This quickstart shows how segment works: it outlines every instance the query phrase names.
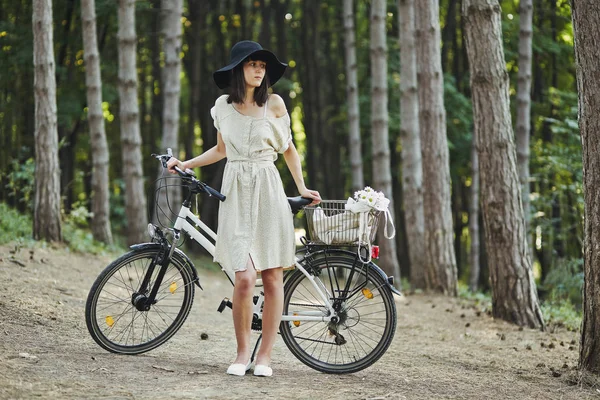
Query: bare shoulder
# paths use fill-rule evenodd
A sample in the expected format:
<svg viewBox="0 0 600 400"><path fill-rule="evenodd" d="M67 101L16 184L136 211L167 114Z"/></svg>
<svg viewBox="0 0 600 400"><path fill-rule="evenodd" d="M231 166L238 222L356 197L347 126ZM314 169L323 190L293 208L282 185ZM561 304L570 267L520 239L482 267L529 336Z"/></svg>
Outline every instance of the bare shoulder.
<svg viewBox="0 0 600 400"><path fill-rule="evenodd" d="M275 116L279 118L287 113L287 111L285 103L281 97L282 96L280 96L276 94L271 94L268 99L268 108Z"/></svg>

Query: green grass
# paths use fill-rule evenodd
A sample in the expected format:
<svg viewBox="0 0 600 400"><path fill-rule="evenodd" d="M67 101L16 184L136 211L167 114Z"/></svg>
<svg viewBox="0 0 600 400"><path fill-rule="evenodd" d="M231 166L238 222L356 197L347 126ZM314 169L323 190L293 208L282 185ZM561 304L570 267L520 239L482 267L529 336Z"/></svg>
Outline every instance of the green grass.
<svg viewBox="0 0 600 400"><path fill-rule="evenodd" d="M577 331L580 327L582 316L581 312L568 299L559 301L545 301L541 302L540 306L546 325L550 325L563 326L567 329L573 331ZM459 298L474 302L485 310L492 310L492 301L491 294L480 292L471 292L465 284L459 283Z"/></svg>
<svg viewBox="0 0 600 400"><path fill-rule="evenodd" d="M63 239L69 250L80 253L99 254L103 254L111 252L123 252L126 250L118 245L108 245L94 240L93 236L87 227L81 225L81 221L69 216L61 224ZM22 245L33 245L41 241L34 241L32 229L33 223L31 217L9 207L5 203L0 203L0 244L6 244L10 242L18 242Z"/></svg>

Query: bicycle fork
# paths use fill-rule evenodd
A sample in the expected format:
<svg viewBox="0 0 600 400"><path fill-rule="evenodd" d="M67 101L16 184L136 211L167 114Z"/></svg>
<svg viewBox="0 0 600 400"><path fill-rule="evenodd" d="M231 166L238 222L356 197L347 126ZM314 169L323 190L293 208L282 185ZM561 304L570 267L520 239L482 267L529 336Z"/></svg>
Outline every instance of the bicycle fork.
<svg viewBox="0 0 600 400"><path fill-rule="evenodd" d="M169 265L172 256L180 237L180 232L173 232L173 244L170 245L160 230L157 230L161 244L161 249L156 256L151 262L138 290L132 294L131 303L138 311L146 311L150 310L151 306L156 303L156 296L161 285ZM150 292L148 295L148 287L152 278L155 269L157 265L161 266L159 270Z"/></svg>

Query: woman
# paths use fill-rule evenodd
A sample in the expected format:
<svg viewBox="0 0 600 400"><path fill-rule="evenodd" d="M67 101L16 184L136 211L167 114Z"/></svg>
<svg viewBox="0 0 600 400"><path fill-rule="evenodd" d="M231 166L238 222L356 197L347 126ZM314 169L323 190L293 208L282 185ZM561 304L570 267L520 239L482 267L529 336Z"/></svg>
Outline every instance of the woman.
<svg viewBox="0 0 600 400"><path fill-rule="evenodd" d="M268 87L281 78L287 65L279 61L273 53L265 50L256 42L243 41L232 46L230 64L212 74L217 85L221 90L230 87L230 94L219 97L211 111L217 131L217 145L195 158L182 162L173 158L167 163L170 170L177 164L181 169L205 166L227 157L221 190L228 198L220 205L218 231L214 259L226 269L235 271L235 284L233 296L233 318L237 344L237 357L226 373L242 376L250 369L251 341L252 301L257 271L261 272L265 298L262 325L262 343L257 354L254 376L272 376L271 353L277 334L283 309L283 268L294 265L295 239L292 216L278 171L274 164L278 152L283 155L301 196L313 199L313 205L321 201L318 191L307 189L304 183L299 155L291 139L290 119L281 96L268 93Z"/></svg>

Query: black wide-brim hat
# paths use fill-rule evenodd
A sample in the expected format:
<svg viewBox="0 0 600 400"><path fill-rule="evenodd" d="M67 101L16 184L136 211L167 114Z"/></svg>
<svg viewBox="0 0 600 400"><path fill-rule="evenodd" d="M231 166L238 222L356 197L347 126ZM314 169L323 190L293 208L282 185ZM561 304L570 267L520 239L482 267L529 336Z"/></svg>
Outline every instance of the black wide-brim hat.
<svg viewBox="0 0 600 400"><path fill-rule="evenodd" d="M226 66L213 73L213 77L215 82L220 89L225 89L230 85L232 74L232 70L243 61L249 58L265 61L267 65L266 70L269 79L270 85L274 85L284 74L287 64L279 61L275 55L271 52L262 48L261 44L251 41L242 41L235 44L232 48L230 54L230 63Z"/></svg>

